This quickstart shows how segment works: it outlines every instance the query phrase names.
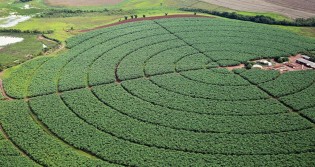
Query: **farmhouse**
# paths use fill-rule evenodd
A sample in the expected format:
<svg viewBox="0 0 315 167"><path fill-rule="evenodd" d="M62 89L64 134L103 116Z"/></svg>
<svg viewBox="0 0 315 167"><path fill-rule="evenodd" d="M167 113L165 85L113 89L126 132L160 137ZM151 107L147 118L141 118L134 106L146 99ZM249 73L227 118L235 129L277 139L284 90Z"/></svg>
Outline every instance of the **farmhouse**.
<svg viewBox="0 0 315 167"><path fill-rule="evenodd" d="M302 64L308 67L315 69L315 63L305 59L301 58L300 58L296 60L297 63Z"/></svg>

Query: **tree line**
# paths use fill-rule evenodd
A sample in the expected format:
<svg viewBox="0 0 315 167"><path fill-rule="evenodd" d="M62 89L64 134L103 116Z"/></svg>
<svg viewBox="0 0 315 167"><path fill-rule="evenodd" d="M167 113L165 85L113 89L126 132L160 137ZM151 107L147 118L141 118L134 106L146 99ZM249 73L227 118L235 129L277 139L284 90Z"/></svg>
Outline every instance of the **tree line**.
<svg viewBox="0 0 315 167"><path fill-rule="evenodd" d="M5 33L23 33L38 34L51 34L55 31L51 30L44 31L34 30L28 30L12 29L0 29L0 32Z"/></svg>
<svg viewBox="0 0 315 167"><path fill-rule="evenodd" d="M262 15L250 16L248 16L236 13L237 12L226 12L212 11L204 9L188 8L180 8L179 10L185 11L192 12L204 13L214 15L228 18L233 19L239 20L248 21L259 23L269 24L276 25L295 26L303 26L314 27L315 25L315 18L306 18L308 19L300 18L293 20L295 21L281 20L277 20L271 17Z"/></svg>

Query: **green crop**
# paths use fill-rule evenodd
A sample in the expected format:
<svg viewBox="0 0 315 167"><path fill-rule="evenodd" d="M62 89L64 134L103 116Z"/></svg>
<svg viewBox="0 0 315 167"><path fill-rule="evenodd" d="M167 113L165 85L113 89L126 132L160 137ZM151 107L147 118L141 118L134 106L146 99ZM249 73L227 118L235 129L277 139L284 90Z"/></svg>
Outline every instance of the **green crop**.
<svg viewBox="0 0 315 167"><path fill-rule="evenodd" d="M203 18L175 18L129 23L81 34L67 41L68 52L58 56L32 60L13 70L8 78L4 78L4 88L8 95L12 97L11 101L0 101L0 123L2 128L0 135L0 166L33 166L37 165L48 166L315 166L315 151L314 106L315 96L315 72L311 70L282 73L271 71L238 69L230 71L224 66L234 66L252 60L282 56L287 57L302 51L315 49L315 41L273 27L248 22Z"/></svg>

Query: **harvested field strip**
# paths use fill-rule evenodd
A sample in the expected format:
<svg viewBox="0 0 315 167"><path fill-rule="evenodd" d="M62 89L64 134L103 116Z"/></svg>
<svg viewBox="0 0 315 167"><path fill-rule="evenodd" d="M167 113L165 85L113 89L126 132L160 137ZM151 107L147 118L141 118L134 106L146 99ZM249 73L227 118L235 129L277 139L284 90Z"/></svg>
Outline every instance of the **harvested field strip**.
<svg viewBox="0 0 315 167"><path fill-rule="evenodd" d="M90 6L108 5L112 5L117 4L123 1L124 0L91 0L87 1L83 0L66 0L68 1L60 0L45 0L45 3L52 6L72 6L70 7Z"/></svg>
<svg viewBox="0 0 315 167"><path fill-rule="evenodd" d="M310 8L314 9L315 3L307 3L309 4L307 5L303 5L298 8L293 4L307 4L299 1L299 2L292 0L284 2L287 4L282 4L277 1L277 3L276 4L274 0L234 0L227 1L221 0L202 0L202 1L229 8L242 11L265 12L273 12L285 15L286 16L293 18L305 18L312 17L315 15L315 11L314 10L310 10Z"/></svg>
<svg viewBox="0 0 315 167"><path fill-rule="evenodd" d="M315 4L315 2L314 1L306 0L295 1L293 0L287 1L289 0L263 0L265 1L282 6L283 6L295 9L301 10L303 11L314 12Z"/></svg>

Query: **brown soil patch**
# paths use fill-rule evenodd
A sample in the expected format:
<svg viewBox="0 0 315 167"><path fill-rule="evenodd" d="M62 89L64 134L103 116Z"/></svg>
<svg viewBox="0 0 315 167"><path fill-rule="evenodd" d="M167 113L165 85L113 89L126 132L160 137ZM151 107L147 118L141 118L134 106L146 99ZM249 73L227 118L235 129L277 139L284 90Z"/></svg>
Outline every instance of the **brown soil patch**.
<svg viewBox="0 0 315 167"><path fill-rule="evenodd" d="M124 0L45 0L46 3L52 6L72 6L76 7L83 6L90 6L107 5L112 5L117 4L123 1Z"/></svg>
<svg viewBox="0 0 315 167"><path fill-rule="evenodd" d="M222 67L220 68L224 68L230 71L235 70L233 69L237 69L244 68L246 66L243 64L239 64L241 65L233 66Z"/></svg>
<svg viewBox="0 0 315 167"><path fill-rule="evenodd" d="M282 63L278 63L273 60L271 61L273 65L271 66L263 66L263 69L268 70L277 70L281 72L279 73L284 73L286 72L293 71L308 70L312 68L309 68L296 62L297 59L302 58L302 55L300 54L297 55L289 57L289 62Z"/></svg>
<svg viewBox="0 0 315 167"><path fill-rule="evenodd" d="M314 13L315 11L315 1L313 0L264 0L264 1L281 6L298 10Z"/></svg>
<svg viewBox="0 0 315 167"><path fill-rule="evenodd" d="M294 19L297 18L305 18L314 17L315 15L315 1L307 0L200 0L202 1L221 6L236 10L254 12L272 12L281 14L289 17Z"/></svg>
<svg viewBox="0 0 315 167"><path fill-rule="evenodd" d="M296 62L297 59L302 58L302 55L300 54L297 55L289 57L289 62L282 63L278 63L273 60L270 61L272 64L272 66L262 66L262 69L265 70L276 70L281 72L279 73L283 73L291 71L295 71L308 70L312 68L307 67ZM236 66L218 67L227 69L231 71L235 69L243 68L246 66L243 64L241 64ZM262 60L266 60L269 61L267 59L259 59L261 60L256 60L252 62L258 62Z"/></svg>
<svg viewBox="0 0 315 167"><path fill-rule="evenodd" d="M149 17L133 19L131 19L120 21L115 23L102 26L97 27L90 29L82 30L79 32L86 32L98 29L114 26L121 24L133 22L140 21L149 20L153 20L167 18L175 18L192 17L201 17L214 18L210 16L195 15L187 14L179 14L177 15L160 16Z"/></svg>

